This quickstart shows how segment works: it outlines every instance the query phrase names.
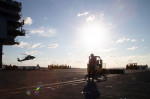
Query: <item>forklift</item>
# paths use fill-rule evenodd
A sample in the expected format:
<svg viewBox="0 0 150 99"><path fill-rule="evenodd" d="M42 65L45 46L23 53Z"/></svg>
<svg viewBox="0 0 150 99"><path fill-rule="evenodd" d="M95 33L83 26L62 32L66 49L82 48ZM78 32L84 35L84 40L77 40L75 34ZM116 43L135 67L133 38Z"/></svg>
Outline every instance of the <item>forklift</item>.
<svg viewBox="0 0 150 99"><path fill-rule="evenodd" d="M89 61L87 65L87 69L88 77L89 79L92 75L92 79L94 79L94 76L100 74L102 74L102 66L103 62L101 58L99 57L101 56L94 56L94 54L91 54L89 57Z"/></svg>
<svg viewBox="0 0 150 99"><path fill-rule="evenodd" d="M110 74L125 74L125 70L123 69L109 69L103 68L103 60L99 57L101 56L94 56L94 54L91 54L89 57L89 61L87 65L87 68L88 78L91 78L91 76L93 80L95 77L101 76L99 75Z"/></svg>

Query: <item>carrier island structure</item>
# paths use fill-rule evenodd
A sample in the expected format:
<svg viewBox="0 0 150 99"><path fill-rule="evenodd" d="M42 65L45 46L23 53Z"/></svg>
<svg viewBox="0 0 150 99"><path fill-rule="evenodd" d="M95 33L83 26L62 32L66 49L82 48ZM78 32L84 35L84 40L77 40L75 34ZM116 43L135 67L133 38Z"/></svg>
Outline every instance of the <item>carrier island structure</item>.
<svg viewBox="0 0 150 99"><path fill-rule="evenodd" d="M9 45L20 44L14 39L18 36L25 36L25 30L23 29L22 28L24 24L24 20L21 21L21 17L22 3L20 2L15 1L11 0L0 0L0 68L2 68L2 61L3 49L3 45Z"/></svg>

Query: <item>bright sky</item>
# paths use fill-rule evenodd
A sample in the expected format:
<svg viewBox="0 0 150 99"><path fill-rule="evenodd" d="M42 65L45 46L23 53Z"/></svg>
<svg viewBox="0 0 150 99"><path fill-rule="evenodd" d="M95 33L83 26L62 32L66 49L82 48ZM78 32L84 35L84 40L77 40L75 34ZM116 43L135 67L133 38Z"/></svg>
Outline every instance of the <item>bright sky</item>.
<svg viewBox="0 0 150 99"><path fill-rule="evenodd" d="M65 64L70 65L73 67L82 67L80 68L87 67L88 57L92 52L93 54L101 57L108 68L125 67L127 63L135 62L142 65L148 64L150 66L150 31L150 5L150 0L17 0L22 3L22 19L25 19L25 23L24 27L27 31L26 37L17 37L16 40L20 42L20 45L10 46L4 46L3 51L4 52L3 59L3 64L7 64L27 66L35 65L39 64L41 66L47 66L51 64ZM21 63L17 62L17 58L21 59L25 56L20 53L32 54L37 57L33 60L26 61Z"/></svg>

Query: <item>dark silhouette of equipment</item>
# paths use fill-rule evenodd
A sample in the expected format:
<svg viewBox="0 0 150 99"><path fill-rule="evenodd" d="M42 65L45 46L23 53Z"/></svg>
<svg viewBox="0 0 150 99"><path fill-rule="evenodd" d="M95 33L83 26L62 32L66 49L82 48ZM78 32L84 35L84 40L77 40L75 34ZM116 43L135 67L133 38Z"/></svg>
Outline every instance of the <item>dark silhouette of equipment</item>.
<svg viewBox="0 0 150 99"><path fill-rule="evenodd" d="M87 65L87 68L88 78L92 77L93 80L96 76L103 74L124 74L125 72L125 70L123 69L109 69L103 68L103 60L99 57L101 56L94 56L94 54L91 54L89 57L89 61Z"/></svg>
<svg viewBox="0 0 150 99"><path fill-rule="evenodd" d="M145 65L137 65L137 63L130 63L126 65L126 69L129 70L141 70L148 69L148 65L147 64Z"/></svg>
<svg viewBox="0 0 150 99"><path fill-rule="evenodd" d="M47 66L49 67L48 68L49 70L54 69L71 69L71 66L65 64L65 65L60 64L62 65L60 65L56 64L58 65L52 64Z"/></svg>
<svg viewBox="0 0 150 99"><path fill-rule="evenodd" d="M32 58L32 60L37 57L29 55L26 54L23 54L23 55L27 55L24 59L20 60L21 59L17 58L18 62L26 61L27 60L31 60Z"/></svg>

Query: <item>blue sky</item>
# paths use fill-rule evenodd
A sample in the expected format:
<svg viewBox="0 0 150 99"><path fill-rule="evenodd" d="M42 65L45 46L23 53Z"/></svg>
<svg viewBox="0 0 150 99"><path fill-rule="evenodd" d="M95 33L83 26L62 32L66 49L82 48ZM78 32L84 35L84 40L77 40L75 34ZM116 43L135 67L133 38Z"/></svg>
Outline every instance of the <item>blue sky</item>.
<svg viewBox="0 0 150 99"><path fill-rule="evenodd" d="M150 43L149 45L150 39L150 19L149 21L150 15L149 11L150 9L150 0L37 0L17 0L22 3L22 19L25 19L24 29L28 31L25 37L17 37L16 40L20 42L20 45L8 46L4 46L3 51L4 52L3 59L3 64L7 64L29 66L38 64L41 66L47 66L50 64L67 64L73 67L86 67L88 61L88 57L92 52L96 55L101 57L108 68L123 67L127 64L133 62L144 65L146 64L150 65ZM31 54L37 57L34 60L22 62L22 63L17 62L17 57L20 58L24 57L21 53Z"/></svg>

